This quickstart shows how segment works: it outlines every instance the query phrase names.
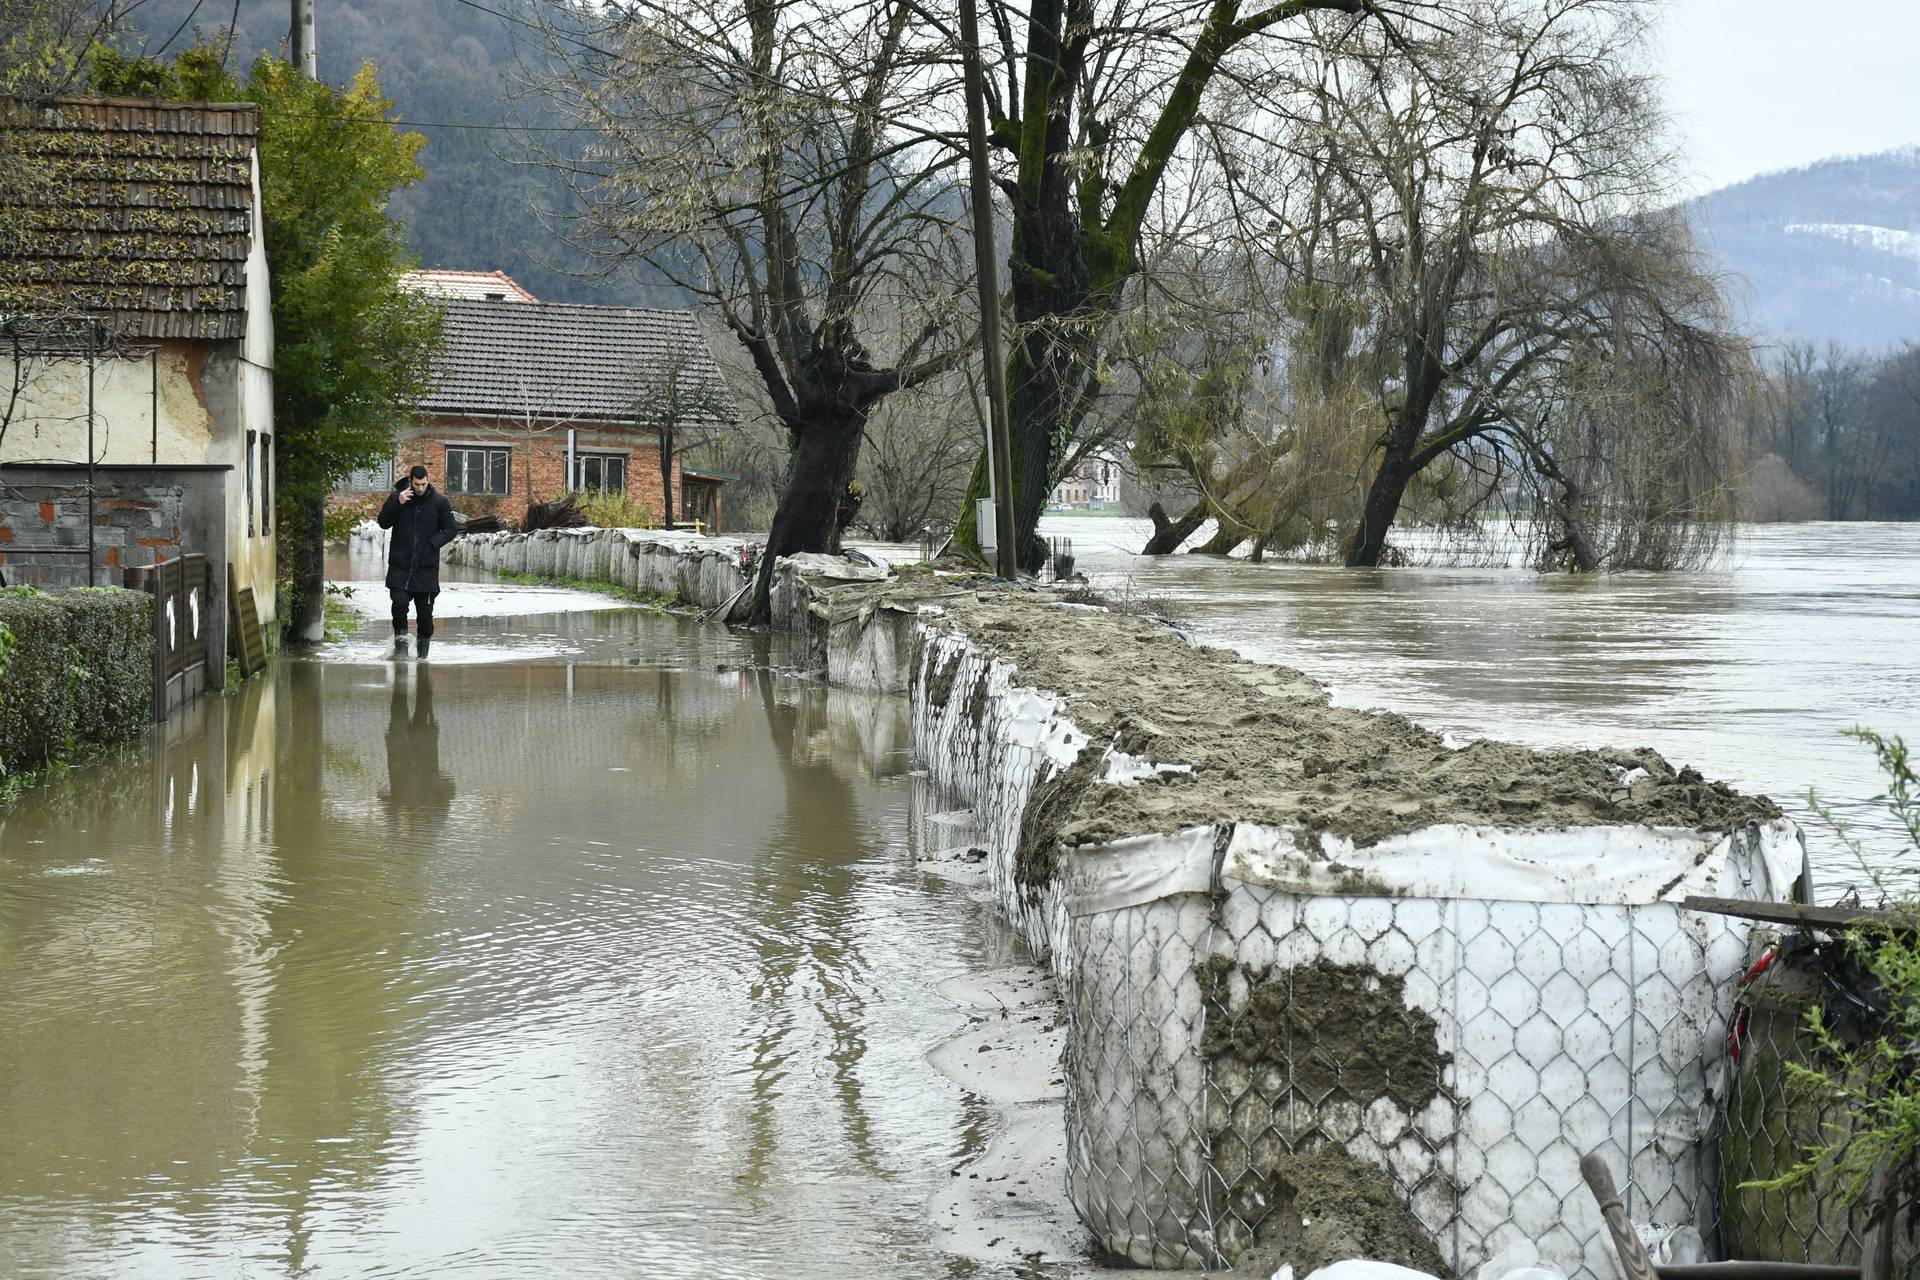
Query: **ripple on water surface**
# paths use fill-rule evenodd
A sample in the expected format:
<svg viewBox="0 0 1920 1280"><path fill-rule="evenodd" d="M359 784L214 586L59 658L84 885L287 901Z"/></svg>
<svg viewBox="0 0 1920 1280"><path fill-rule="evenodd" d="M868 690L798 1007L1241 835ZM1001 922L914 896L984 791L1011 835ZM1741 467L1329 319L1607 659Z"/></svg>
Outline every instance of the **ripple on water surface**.
<svg viewBox="0 0 1920 1280"><path fill-rule="evenodd" d="M966 901L920 887L903 854L908 817L902 708L771 676L737 640L624 610L533 622L449 619L432 663L361 662L349 643L200 706L164 750L128 755L30 797L0 822L0 930L11 964L0 1012L0 1274L117 1276L368 1275L929 1276L954 1267L926 1239L925 1196L979 1136L976 1108L922 1060L959 1019L933 985L1012 943ZM545 634L577 656L570 662L516 648ZM510 661L440 664L463 645Z"/></svg>

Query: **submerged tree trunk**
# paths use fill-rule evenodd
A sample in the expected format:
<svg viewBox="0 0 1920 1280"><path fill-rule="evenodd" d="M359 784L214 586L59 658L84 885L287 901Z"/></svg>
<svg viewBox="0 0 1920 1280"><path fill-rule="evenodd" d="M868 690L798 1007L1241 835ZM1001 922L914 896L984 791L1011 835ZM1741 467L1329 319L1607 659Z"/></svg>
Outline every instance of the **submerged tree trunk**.
<svg viewBox="0 0 1920 1280"><path fill-rule="evenodd" d="M1345 560L1347 567L1378 567L1385 553L1387 538L1414 470L1404 450L1390 446L1368 491L1360 524L1350 540Z"/></svg>
<svg viewBox="0 0 1920 1280"><path fill-rule="evenodd" d="M1243 527L1229 516L1221 514L1215 533L1206 543L1193 549L1192 554L1222 556L1228 556L1251 535Z"/></svg>
<svg viewBox="0 0 1920 1280"><path fill-rule="evenodd" d="M1203 499L1196 502L1190 510L1176 520L1169 520L1162 505L1156 502L1151 505L1148 513L1154 524L1155 532L1141 551L1142 555L1162 555L1174 553L1205 521L1208 515L1207 504Z"/></svg>
<svg viewBox="0 0 1920 1280"><path fill-rule="evenodd" d="M771 623L770 590L774 570L779 557L799 553L831 553L837 551L842 501L855 474L865 426L865 412L847 409L832 417L808 422L798 430L796 447L767 544L762 550L747 623L757 625Z"/></svg>

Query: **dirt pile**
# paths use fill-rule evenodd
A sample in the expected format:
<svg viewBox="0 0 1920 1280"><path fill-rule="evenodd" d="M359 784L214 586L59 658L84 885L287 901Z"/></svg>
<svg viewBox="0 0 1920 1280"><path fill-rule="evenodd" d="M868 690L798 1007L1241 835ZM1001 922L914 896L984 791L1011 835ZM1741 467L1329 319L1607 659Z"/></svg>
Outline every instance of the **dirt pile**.
<svg viewBox="0 0 1920 1280"><path fill-rule="evenodd" d="M1449 1056L1438 1049L1438 1025L1430 1013L1407 1003L1404 978L1357 966L1339 966L1324 961L1259 971L1239 966L1246 993L1242 1000L1229 997L1231 963L1217 956L1200 973L1224 1015L1208 1017L1200 1051L1220 1070L1230 1062L1242 1071L1259 1098L1236 1098L1235 1107L1264 1104L1269 1112L1260 1122L1271 1125L1292 1093L1318 1103L1329 1099L1365 1107L1384 1098L1408 1114L1418 1113L1440 1093ZM1266 1080L1274 1085L1270 1097L1261 1084Z"/></svg>
<svg viewBox="0 0 1920 1280"><path fill-rule="evenodd" d="M1257 1242L1237 1258L1229 1275L1239 1280L1267 1280L1282 1264L1291 1264L1297 1278L1338 1260L1361 1258L1389 1262L1442 1278L1452 1275L1432 1237L1416 1219L1385 1173L1333 1147L1314 1152L1279 1157L1269 1176L1273 1209L1258 1229Z"/></svg>
<svg viewBox="0 0 1920 1280"><path fill-rule="evenodd" d="M1037 592L946 590L938 601L949 624L1018 668L1018 682L1062 696L1072 717L1101 749L1119 734L1129 750L1158 762L1191 765L1191 773L1168 773L1135 786L1083 786L1071 812L1054 814L1060 841L1069 846L1110 841L1121 836L1233 820L1333 833L1362 845L1442 822L1524 829L1633 824L1716 832L1780 816L1777 806L1672 766L1655 751L1540 751L1488 740L1451 750L1437 734L1395 714L1331 707L1324 686L1294 669L1246 661L1223 650L1195 647L1157 621L1060 604ZM944 697L966 696L976 705L984 691L942 688Z"/></svg>

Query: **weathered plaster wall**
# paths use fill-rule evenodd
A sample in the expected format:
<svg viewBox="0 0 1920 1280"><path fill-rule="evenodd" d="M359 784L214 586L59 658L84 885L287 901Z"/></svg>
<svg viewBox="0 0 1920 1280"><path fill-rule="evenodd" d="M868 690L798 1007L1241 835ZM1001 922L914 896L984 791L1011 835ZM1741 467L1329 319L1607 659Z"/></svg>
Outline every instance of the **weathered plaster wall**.
<svg viewBox="0 0 1920 1280"><path fill-rule="evenodd" d="M251 587L263 627L271 634L277 615L276 582L277 530L274 515L274 439L276 432L273 408L274 329L261 207L258 152L250 157L254 192L251 243L246 266L247 330L236 351L216 370L220 396L231 395L231 429L218 432L215 460L232 464L230 492L227 505L226 536L235 589ZM249 519L247 451L252 440L252 515Z"/></svg>
<svg viewBox="0 0 1920 1280"><path fill-rule="evenodd" d="M215 344L175 341L162 344L153 355L99 356L94 363L93 392L95 462L123 464L161 462L196 464L215 460L212 454L217 425L202 384L208 356ZM0 461L81 462L87 459L88 364L84 356L34 357L21 362L28 380L0 447ZM9 380L14 369L11 359L0 357L0 381Z"/></svg>

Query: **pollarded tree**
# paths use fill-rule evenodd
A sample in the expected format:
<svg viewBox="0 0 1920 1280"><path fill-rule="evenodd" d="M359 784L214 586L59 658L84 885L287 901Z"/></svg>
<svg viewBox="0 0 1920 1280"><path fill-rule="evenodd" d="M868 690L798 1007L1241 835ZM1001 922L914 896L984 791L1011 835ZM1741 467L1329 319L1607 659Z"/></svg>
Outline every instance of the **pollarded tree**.
<svg viewBox="0 0 1920 1280"><path fill-rule="evenodd" d="M1348 565L1377 566L1416 476L1449 469L1467 502L1518 496L1534 527L1548 530L1542 558L1576 567L1673 564L1700 552L1729 514L1726 479L1732 403L1748 354L1724 322L1715 280L1703 267L1672 204L1671 161L1657 146L1662 124L1654 81L1635 70L1644 4L1631 0L1458 0L1409 30L1320 26L1321 52L1307 73L1268 88L1294 120L1292 149L1306 175L1335 194L1318 215L1338 223L1352 254L1324 284L1360 296L1379 373L1373 392L1378 422L1364 498L1345 540ZM1242 161L1243 199L1282 206L1261 169Z"/></svg>
<svg viewBox="0 0 1920 1280"><path fill-rule="evenodd" d="M543 159L567 174L586 211L573 239L612 269L642 262L710 305L744 348L792 447L789 467L753 596L752 619L767 619L772 565L781 554L834 551L869 418L888 395L932 379L965 361L967 326L956 323L965 289L947 226L960 207L951 185L958 158L902 122L928 119L948 76L943 40L929 33L908 0L862 0L839 6L796 8L764 0L739 0L714 7L669 0L590 8L553 0L543 12L545 66L531 87L584 129L570 150L539 134Z"/></svg>

